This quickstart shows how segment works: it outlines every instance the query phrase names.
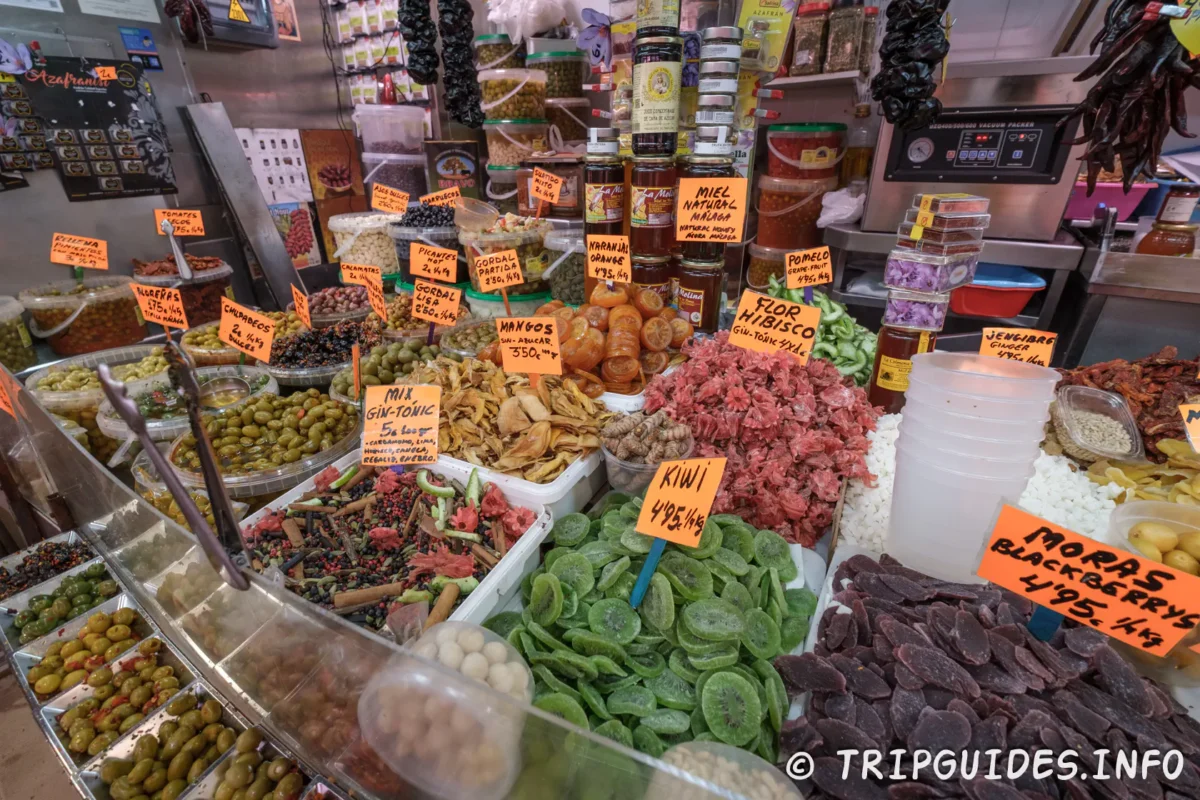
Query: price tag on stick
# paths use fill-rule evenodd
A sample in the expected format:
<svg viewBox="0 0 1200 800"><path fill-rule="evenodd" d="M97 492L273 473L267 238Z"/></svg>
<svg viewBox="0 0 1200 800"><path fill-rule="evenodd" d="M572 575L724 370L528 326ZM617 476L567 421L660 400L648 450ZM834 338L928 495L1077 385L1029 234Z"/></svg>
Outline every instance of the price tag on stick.
<svg viewBox="0 0 1200 800"><path fill-rule="evenodd" d="M361 357L361 348L359 343L355 342L352 346L352 357L353 391L352 397L357 401L360 397L361 377L361 367L360 363Z"/></svg>
<svg viewBox="0 0 1200 800"><path fill-rule="evenodd" d="M531 190L532 197L549 203L553 205L559 202L564 180L563 178L536 166L533 170Z"/></svg>
<svg viewBox="0 0 1200 800"><path fill-rule="evenodd" d="M1075 533L1012 506L1003 505L977 571L978 576L1152 655L1164 656L1200 622L1200 578Z"/></svg>
<svg viewBox="0 0 1200 800"><path fill-rule="evenodd" d="M681 242L696 242L703 241L733 243L742 242L746 210L747 182L746 178L685 178L680 180L676 222L676 241Z"/></svg>
<svg viewBox="0 0 1200 800"><path fill-rule="evenodd" d="M203 236L205 232L201 212L197 210L173 209L155 209L155 223L157 232L161 235L166 235L161 226L164 219L170 220L174 229L172 234L177 237L184 236Z"/></svg>
<svg viewBox="0 0 1200 800"><path fill-rule="evenodd" d="M436 324L452 326L457 322L462 294L461 290L421 280L414 283L411 311L413 317Z"/></svg>
<svg viewBox="0 0 1200 800"><path fill-rule="evenodd" d="M221 341L264 363L269 363L275 328L275 321L264 315L244 307L222 296L221 301L222 308L218 336Z"/></svg>
<svg viewBox="0 0 1200 800"><path fill-rule="evenodd" d="M780 350L792 353L800 359L801 364L806 364L813 349L821 314L820 308L746 291L742 295L730 333L729 339L731 343L749 350L770 353Z"/></svg>
<svg viewBox="0 0 1200 800"><path fill-rule="evenodd" d="M457 199L462 196L459 187L452 187L452 188L421 196L419 199L421 203L431 205L453 207Z"/></svg>
<svg viewBox="0 0 1200 800"><path fill-rule="evenodd" d="M380 267L372 265L351 264L343 262L341 266L342 276L344 283L364 286L368 292L368 298L372 309L381 320L386 321L388 317Z"/></svg>
<svg viewBox="0 0 1200 800"><path fill-rule="evenodd" d="M438 434L441 388L427 385L405 386L366 386L361 462L364 466L385 467L406 464L430 464L438 459Z"/></svg>
<svg viewBox="0 0 1200 800"><path fill-rule="evenodd" d="M544 317L519 318L505 317L496 320L500 347L505 371L535 374L547 374L562 375L562 370L557 323L555 317Z"/></svg>
<svg viewBox="0 0 1200 800"><path fill-rule="evenodd" d="M476 256L475 265L480 287L480 291L485 293L524 283L524 278L516 249L510 249L495 254Z"/></svg>
<svg viewBox="0 0 1200 800"><path fill-rule="evenodd" d="M407 211L410 194L379 183L373 183L371 191L371 204L373 209L385 212L402 214Z"/></svg>
<svg viewBox="0 0 1200 800"><path fill-rule="evenodd" d="M622 235L588 235L586 239L587 259L586 265L587 276L604 282L627 283L632 282L632 276L629 237Z"/></svg>
<svg viewBox="0 0 1200 800"><path fill-rule="evenodd" d="M458 254L456 250L432 246L414 241L410 248L410 272L415 276L448 283L453 283L456 275Z"/></svg>
<svg viewBox="0 0 1200 800"><path fill-rule="evenodd" d="M290 287L293 298L293 302L297 315L305 326L311 330L313 327L311 319L308 298L306 294L293 284Z"/></svg>
<svg viewBox="0 0 1200 800"><path fill-rule="evenodd" d="M184 330L190 327L187 320L180 290L178 289L133 283L132 287L144 320L169 328Z"/></svg>
<svg viewBox="0 0 1200 800"><path fill-rule="evenodd" d="M1039 366L1049 367L1057 337L1056 333L1020 328L994 328L984 327L979 353L985 355L1029 363Z"/></svg>
<svg viewBox="0 0 1200 800"><path fill-rule="evenodd" d="M84 237L61 233L53 233L50 256L51 263L84 268L107 270L109 269L107 240Z"/></svg>

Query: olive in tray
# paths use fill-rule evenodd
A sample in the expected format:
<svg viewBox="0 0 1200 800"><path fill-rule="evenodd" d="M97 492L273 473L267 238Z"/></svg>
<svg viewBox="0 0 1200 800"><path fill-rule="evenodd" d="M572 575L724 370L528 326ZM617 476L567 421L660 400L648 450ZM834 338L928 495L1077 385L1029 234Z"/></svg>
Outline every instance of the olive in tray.
<svg viewBox="0 0 1200 800"><path fill-rule="evenodd" d="M145 622L133 608L120 608L111 613L98 612L91 615L73 639L52 643L37 663L26 672L26 680L39 700L45 700L91 679L107 663L136 644L139 638L134 628L146 629Z"/></svg>
<svg viewBox="0 0 1200 800"><path fill-rule="evenodd" d="M75 618L119 593L120 587L108 572L103 563L96 562L77 573L65 577L48 593L35 595L29 599L27 607L17 613L12 622L13 627L19 631L18 643L24 645L50 633L64 621Z"/></svg>

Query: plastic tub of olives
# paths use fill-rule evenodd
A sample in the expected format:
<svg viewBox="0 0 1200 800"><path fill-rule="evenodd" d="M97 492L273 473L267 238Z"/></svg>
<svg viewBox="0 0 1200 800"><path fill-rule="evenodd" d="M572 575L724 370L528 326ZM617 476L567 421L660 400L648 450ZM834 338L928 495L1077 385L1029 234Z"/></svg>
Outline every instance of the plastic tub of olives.
<svg viewBox="0 0 1200 800"><path fill-rule="evenodd" d="M236 348L224 344L216 338L220 322L213 322L191 328L185 332L181 340L181 349L189 355L197 367L228 365L240 365L243 360L246 365L256 364L256 360ZM209 341L210 346L198 346L196 339L211 334Z"/></svg>
<svg viewBox="0 0 1200 800"><path fill-rule="evenodd" d="M3 632L5 646L11 654L44 638L54 635L58 628L53 629L44 636L24 644L20 643L20 630L15 625L17 613L27 609L31 600L37 595L50 595L69 577L82 574L94 566L105 567L103 559L98 557L73 568L51 579L5 599L2 604L7 609L12 609L16 614L0 614L0 628Z"/></svg>
<svg viewBox="0 0 1200 800"><path fill-rule="evenodd" d="M235 740L235 745L219 757L212 767L187 790L188 800L207 800L232 796L219 788L224 784L236 791L248 788L257 782L256 775L263 764L268 765L266 772L268 779L265 785L270 787L262 797L275 796L271 794L280 783L284 783L283 797L298 797L310 779L287 754L273 743L263 738L257 728L250 728Z"/></svg>
<svg viewBox="0 0 1200 800"><path fill-rule="evenodd" d="M105 396L95 373L87 379L81 371L76 376L68 377L71 369L96 371L99 364L108 364L115 377L126 382L129 393L137 392L146 380L165 371L166 365L160 345L133 345L67 358L32 374L25 383L27 389L45 409L51 412L73 411L99 407ZM159 358L153 362L148 362L131 380L132 365L140 364L155 354ZM71 388L50 388L57 377L58 385ZM160 360L162 366L158 369L153 368ZM43 382L47 388L38 388Z"/></svg>

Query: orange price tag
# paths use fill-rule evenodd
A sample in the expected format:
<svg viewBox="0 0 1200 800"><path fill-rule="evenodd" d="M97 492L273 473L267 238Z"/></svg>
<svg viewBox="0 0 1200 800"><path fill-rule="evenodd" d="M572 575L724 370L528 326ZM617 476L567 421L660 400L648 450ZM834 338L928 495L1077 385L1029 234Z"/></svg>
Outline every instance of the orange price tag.
<svg viewBox="0 0 1200 800"><path fill-rule="evenodd" d="M162 222L165 218L170 221L174 229L173 234L177 236L201 236L205 234L205 230L200 210L172 209L155 209L155 215L156 229L160 235L166 235L161 228Z"/></svg>
<svg viewBox="0 0 1200 800"><path fill-rule="evenodd" d="M444 206L453 207L457 199L462 196L459 187L452 187L452 188L421 196L419 197L420 203L438 206Z"/></svg>
<svg viewBox="0 0 1200 800"><path fill-rule="evenodd" d="M352 346L352 359L353 379L354 383L352 396L355 400L359 400L361 381L361 367L360 363L361 355L361 348L359 343L355 342Z"/></svg>
<svg viewBox="0 0 1200 800"><path fill-rule="evenodd" d="M117 80L117 75L116 68L111 66L98 66L95 68L96 76L99 80Z"/></svg>
<svg viewBox="0 0 1200 800"><path fill-rule="evenodd" d="M1181 638L1200 623L1200 579L1123 549L1114 548L1061 527L1012 506L1003 505L986 547L977 574L981 577L1132 646L1158 656L1165 656Z"/></svg>
<svg viewBox="0 0 1200 800"><path fill-rule="evenodd" d="M1181 404L1178 407L1184 423L1187 438L1193 449L1200 453L1200 404Z"/></svg>
<svg viewBox="0 0 1200 800"><path fill-rule="evenodd" d="M313 327L311 320L308 297L306 294L293 284L290 286L293 299L294 307L297 315L305 326L311 330Z"/></svg>
<svg viewBox="0 0 1200 800"><path fill-rule="evenodd" d="M1057 337L1056 333L1020 328L998 328L984 327L979 353L985 355L1029 363L1045 367L1049 367Z"/></svg>
<svg viewBox="0 0 1200 800"><path fill-rule="evenodd" d="M689 547L697 545L714 501L726 464L726 458L709 458L661 462L648 488L635 528L639 533Z"/></svg>
<svg viewBox="0 0 1200 800"><path fill-rule="evenodd" d="M344 283L364 286L368 292L368 299L373 310L380 319L386 321L388 317L386 302L382 283L381 268L373 265L352 264L343 262L340 266Z"/></svg>
<svg viewBox="0 0 1200 800"><path fill-rule="evenodd" d="M51 263L94 269L109 270L107 240L83 237L60 233L53 233L50 256Z"/></svg>
<svg viewBox="0 0 1200 800"><path fill-rule="evenodd" d="M402 214L406 212L409 204L409 193L397 190L391 187L378 183L373 183L371 193L371 200L372 208L383 212L398 213Z"/></svg>
<svg viewBox="0 0 1200 800"><path fill-rule="evenodd" d="M531 188L530 193L533 198L543 200L552 204L558 203L564 182L563 178L548 171L535 167L533 171Z"/></svg>
<svg viewBox="0 0 1200 800"><path fill-rule="evenodd" d="M533 374L562 374L562 369L557 324L553 317L514 318L507 317L496 319L503 365L506 372L521 372Z"/></svg>
<svg viewBox="0 0 1200 800"><path fill-rule="evenodd" d="M222 308L218 336L221 341L265 363L269 363L275 327L275 321L264 315L244 307L226 298L221 298Z"/></svg>
<svg viewBox="0 0 1200 800"><path fill-rule="evenodd" d="M132 287L140 309L145 320L167 327L185 330L190 327L187 320L180 290L178 289L133 283Z"/></svg>
<svg viewBox="0 0 1200 800"><path fill-rule="evenodd" d="M0 369L0 410L3 410L15 419L17 416L15 412L16 398L20 390L20 384L6 372Z"/></svg>
<svg viewBox="0 0 1200 800"><path fill-rule="evenodd" d="M800 359L801 364L806 364L813 349L821 314L820 308L747 291L742 296L729 336L730 343L754 351L770 353L780 350L792 353Z"/></svg>
<svg viewBox="0 0 1200 800"><path fill-rule="evenodd" d="M797 289L824 284L832 283L833 278L830 251L828 245L816 248L786 253L786 285L788 289Z"/></svg>
<svg viewBox="0 0 1200 800"><path fill-rule="evenodd" d="M411 308L412 317L437 324L453 326L457 322L462 294L461 290L425 281L417 280L414 285Z"/></svg>
<svg viewBox="0 0 1200 800"><path fill-rule="evenodd" d="M361 462L364 466L385 467L404 464L430 464L438 459L439 420L441 387L427 385L405 386L366 386Z"/></svg>
<svg viewBox="0 0 1200 800"><path fill-rule="evenodd" d="M676 219L676 240L680 242L692 242L705 241L735 243L742 241L746 211L747 183L746 178L684 178L679 181L679 194Z"/></svg>
<svg viewBox="0 0 1200 800"><path fill-rule="evenodd" d="M412 275L445 282L452 283L457 271L458 251L451 249L436 247L413 241L410 248L410 271Z"/></svg>
<svg viewBox="0 0 1200 800"><path fill-rule="evenodd" d="M590 235L586 236L587 259L586 264L587 276L601 281L621 283L631 283L632 277L629 237L622 235Z"/></svg>
<svg viewBox="0 0 1200 800"><path fill-rule="evenodd" d="M516 249L512 249L485 256L478 256L474 261L480 287L480 291L485 293L523 283L524 279L522 272L518 255Z"/></svg>

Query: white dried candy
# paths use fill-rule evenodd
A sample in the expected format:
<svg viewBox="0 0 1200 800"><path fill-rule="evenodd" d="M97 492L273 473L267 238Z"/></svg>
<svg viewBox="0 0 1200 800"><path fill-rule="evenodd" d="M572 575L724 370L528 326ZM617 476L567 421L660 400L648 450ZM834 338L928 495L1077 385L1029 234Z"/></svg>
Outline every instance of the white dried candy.
<svg viewBox="0 0 1200 800"><path fill-rule="evenodd" d="M458 633L458 642L465 653L476 653L483 649L485 640L482 632L471 628L465 628Z"/></svg>
<svg viewBox="0 0 1200 800"><path fill-rule="evenodd" d="M488 670L487 679L488 684L494 689L499 692L508 693L512 690L513 684L512 674L505 664L493 664Z"/></svg>
<svg viewBox="0 0 1200 800"><path fill-rule="evenodd" d="M504 663L508 657L508 650L504 643L496 641L486 643L481 651L491 665Z"/></svg>
<svg viewBox="0 0 1200 800"><path fill-rule="evenodd" d="M436 659L438 652L438 644L431 641L427 641L420 644L416 647L415 652L418 656L431 660Z"/></svg>
<svg viewBox="0 0 1200 800"><path fill-rule="evenodd" d="M437 644L440 645L446 642L456 641L458 632L457 628L452 625L440 625L435 628L435 633L434 637Z"/></svg>
<svg viewBox="0 0 1200 800"><path fill-rule="evenodd" d="M487 678L489 671L489 665L487 660L480 652L473 652L467 654L462 660L459 670L466 676L476 680L483 681Z"/></svg>
<svg viewBox="0 0 1200 800"><path fill-rule="evenodd" d="M528 684L530 676L526 667L521 663L514 661L507 665L512 677L514 689L519 689L523 690Z"/></svg>
<svg viewBox="0 0 1200 800"><path fill-rule="evenodd" d="M458 670L463 663L465 654L459 644L453 641L447 641L438 646L438 660L444 665L453 669Z"/></svg>

